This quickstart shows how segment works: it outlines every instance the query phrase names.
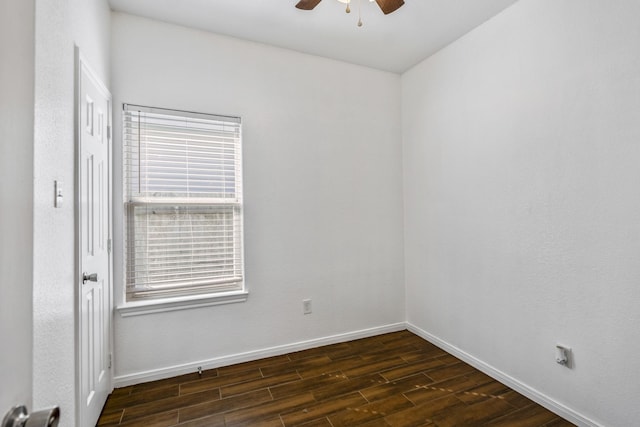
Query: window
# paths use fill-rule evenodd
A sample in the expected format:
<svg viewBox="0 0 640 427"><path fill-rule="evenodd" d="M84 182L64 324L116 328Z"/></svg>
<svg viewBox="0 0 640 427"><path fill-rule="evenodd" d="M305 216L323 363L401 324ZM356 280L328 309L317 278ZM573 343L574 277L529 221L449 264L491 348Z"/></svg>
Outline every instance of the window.
<svg viewBox="0 0 640 427"><path fill-rule="evenodd" d="M128 302L172 297L224 293L244 290L242 236L241 119L236 117L228 117L128 105L124 105L123 121L124 165L126 281L126 298Z"/></svg>

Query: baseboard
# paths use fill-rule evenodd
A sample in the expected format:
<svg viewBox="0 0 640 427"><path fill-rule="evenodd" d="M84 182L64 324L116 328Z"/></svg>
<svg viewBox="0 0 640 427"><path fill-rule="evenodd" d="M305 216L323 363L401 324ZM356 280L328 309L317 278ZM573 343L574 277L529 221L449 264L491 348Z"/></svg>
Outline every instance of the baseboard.
<svg viewBox="0 0 640 427"><path fill-rule="evenodd" d="M309 340L242 353L189 363L113 377L113 383L115 388L168 378L194 372L200 367L204 370L265 358L332 344L339 343L402 330L406 329L406 322L393 324Z"/></svg>
<svg viewBox="0 0 640 427"><path fill-rule="evenodd" d="M462 350L435 336L407 322L406 328L410 331L460 359L493 378L537 403L571 422L580 426L591 427L605 427L566 406L556 401L535 389L510 376L490 365L478 359Z"/></svg>

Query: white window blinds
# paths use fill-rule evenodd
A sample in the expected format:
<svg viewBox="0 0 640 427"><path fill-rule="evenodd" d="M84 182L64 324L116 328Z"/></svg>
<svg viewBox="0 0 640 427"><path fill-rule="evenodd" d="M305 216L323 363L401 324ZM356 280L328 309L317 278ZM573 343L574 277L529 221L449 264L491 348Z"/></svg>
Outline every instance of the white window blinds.
<svg viewBox="0 0 640 427"><path fill-rule="evenodd" d="M239 118L201 114L129 105L125 105L123 116L124 166L126 233L126 291L128 300L243 290L241 136L241 122Z"/></svg>

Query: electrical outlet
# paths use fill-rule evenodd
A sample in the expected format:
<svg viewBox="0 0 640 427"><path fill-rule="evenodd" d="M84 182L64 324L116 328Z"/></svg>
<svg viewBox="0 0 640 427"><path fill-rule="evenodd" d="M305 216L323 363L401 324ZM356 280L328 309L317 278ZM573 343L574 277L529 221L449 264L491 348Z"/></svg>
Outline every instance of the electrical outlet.
<svg viewBox="0 0 640 427"><path fill-rule="evenodd" d="M556 362L567 367L570 367L570 362L571 348L568 347L557 343L556 348Z"/></svg>
<svg viewBox="0 0 640 427"><path fill-rule="evenodd" d="M306 299L304 300L303 301L303 314L311 314L312 312L312 303L311 299Z"/></svg>
<svg viewBox="0 0 640 427"><path fill-rule="evenodd" d="M54 201L54 207L57 208L61 208L63 203L63 182L59 180L55 180L54 183L54 192L55 196Z"/></svg>

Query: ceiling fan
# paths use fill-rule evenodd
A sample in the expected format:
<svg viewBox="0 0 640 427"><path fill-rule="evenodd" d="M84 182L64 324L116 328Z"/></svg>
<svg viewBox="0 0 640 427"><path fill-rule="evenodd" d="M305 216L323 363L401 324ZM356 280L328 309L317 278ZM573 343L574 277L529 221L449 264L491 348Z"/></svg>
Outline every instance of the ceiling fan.
<svg viewBox="0 0 640 427"><path fill-rule="evenodd" d="M397 10L404 4L404 0L375 0L378 5L384 14L389 14ZM296 4L296 8L304 10L311 10L315 8L322 0L301 0ZM349 3L349 1L339 0L344 3Z"/></svg>

